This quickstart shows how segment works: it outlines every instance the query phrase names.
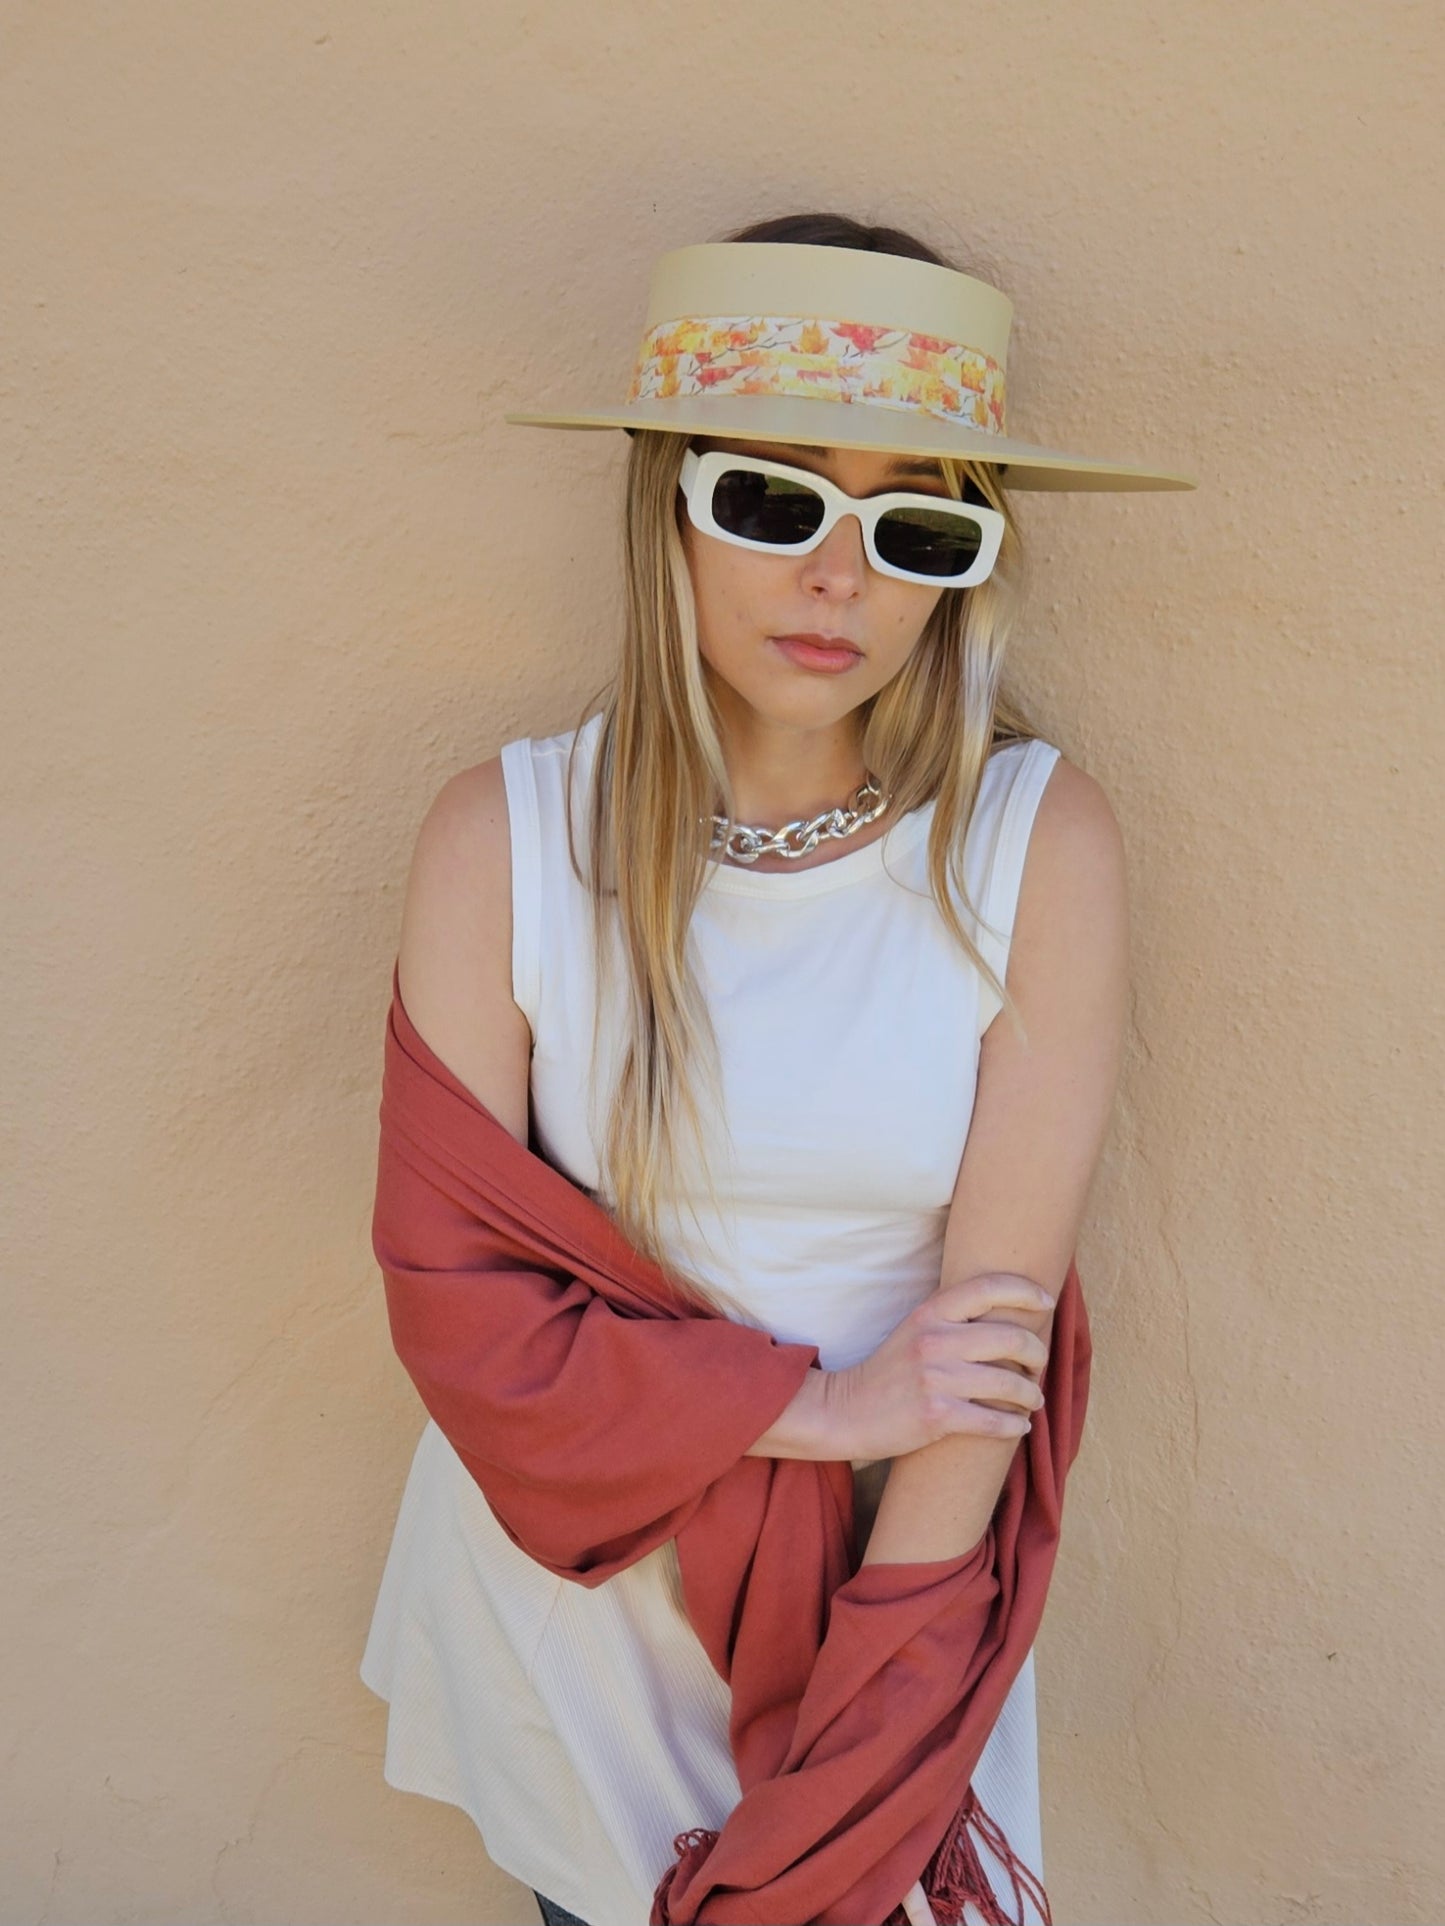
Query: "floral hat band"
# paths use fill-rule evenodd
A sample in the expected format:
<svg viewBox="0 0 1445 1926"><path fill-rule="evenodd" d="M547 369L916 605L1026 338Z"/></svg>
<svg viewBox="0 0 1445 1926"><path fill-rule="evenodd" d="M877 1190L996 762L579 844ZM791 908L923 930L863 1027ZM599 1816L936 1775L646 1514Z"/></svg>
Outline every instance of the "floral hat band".
<svg viewBox="0 0 1445 1926"><path fill-rule="evenodd" d="M1192 476L1022 442L1007 435L1004 377L1013 305L1002 291L971 275L911 257L810 244L722 242L682 247L661 255L652 272L644 329L622 399L592 393L574 406L505 415L508 423L581 429L617 428L971 459L994 464L1006 489L1122 491L1194 488Z"/></svg>
<svg viewBox="0 0 1445 1926"><path fill-rule="evenodd" d="M795 395L919 411L998 435L1004 433L1005 370L989 353L915 330L813 316L723 316L666 320L647 332L639 352L627 400L694 395Z"/></svg>

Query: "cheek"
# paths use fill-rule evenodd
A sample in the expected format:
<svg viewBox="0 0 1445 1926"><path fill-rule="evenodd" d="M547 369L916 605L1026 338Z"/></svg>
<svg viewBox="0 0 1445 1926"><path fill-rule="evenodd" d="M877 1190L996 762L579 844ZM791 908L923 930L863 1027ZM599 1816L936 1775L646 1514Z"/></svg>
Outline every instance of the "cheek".
<svg viewBox="0 0 1445 1926"><path fill-rule="evenodd" d="M890 588L895 592L889 606L889 635L891 643L903 649L911 649L918 641L942 598L943 591L905 583L890 583Z"/></svg>
<svg viewBox="0 0 1445 1926"><path fill-rule="evenodd" d="M764 624L770 596L776 599L776 584L770 580L770 562L729 545L702 540L687 552L700 631L714 641L725 642L728 637Z"/></svg>

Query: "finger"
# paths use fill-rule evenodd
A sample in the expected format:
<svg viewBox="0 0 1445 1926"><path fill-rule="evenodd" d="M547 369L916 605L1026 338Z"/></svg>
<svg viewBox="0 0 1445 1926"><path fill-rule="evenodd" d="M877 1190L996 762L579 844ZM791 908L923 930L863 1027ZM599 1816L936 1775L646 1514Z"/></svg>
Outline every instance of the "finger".
<svg viewBox="0 0 1445 1926"><path fill-rule="evenodd" d="M1034 1375L1040 1374L1048 1361L1049 1348L1038 1335L1024 1326L1005 1320L975 1318L953 1325L948 1337L948 1346L960 1348L966 1356L976 1361L1001 1364L1009 1362L1018 1369Z"/></svg>
<svg viewBox="0 0 1445 1926"><path fill-rule="evenodd" d="M957 1320L986 1315L991 1307L1008 1307L1035 1314L1055 1309L1055 1300L1052 1294L1034 1280L1018 1273L990 1272L965 1279L942 1289L935 1296L935 1306L941 1315Z"/></svg>
<svg viewBox="0 0 1445 1926"><path fill-rule="evenodd" d="M1027 1414L1014 1410L1004 1410L966 1399L959 1404L960 1421L958 1430L981 1436L1016 1437L1024 1435L1031 1427L1031 1419Z"/></svg>
<svg viewBox="0 0 1445 1926"><path fill-rule="evenodd" d="M964 1380L965 1394L972 1402L984 1399L1001 1402L1012 1408L1030 1412L1041 1407L1044 1402L1043 1392L1034 1379L1025 1374L987 1365L969 1366Z"/></svg>

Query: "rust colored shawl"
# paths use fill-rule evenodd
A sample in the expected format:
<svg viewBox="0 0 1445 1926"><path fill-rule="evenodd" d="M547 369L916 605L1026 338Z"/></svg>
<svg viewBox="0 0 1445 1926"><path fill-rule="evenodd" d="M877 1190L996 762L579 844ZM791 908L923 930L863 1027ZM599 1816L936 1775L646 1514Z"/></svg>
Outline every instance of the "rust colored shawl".
<svg viewBox="0 0 1445 1926"><path fill-rule="evenodd" d="M1058 1294L1042 1405L1013 1460L988 1531L969 1553L943 1561L855 1566L850 1463L744 1456L791 1401L820 1352L683 1302L591 1196L511 1135L429 1048L404 1011L395 967L386 1033L373 1235L395 1348L423 1401L513 1542L552 1573L593 1588L675 1538L687 1616L718 1674L731 1686L730 1742L742 1795L721 1828L680 1833L672 1865L659 1867L649 1926L908 1926L902 1902L920 1880L939 1926L955 1926L970 1899L988 1921L1009 1926L968 1835L971 1824L1010 1868L1021 1918L1020 1876L1048 1918L1047 1897L974 1798L969 1781L1040 1624L1059 1538L1064 1480L1080 1446L1092 1345L1075 1265Z"/></svg>

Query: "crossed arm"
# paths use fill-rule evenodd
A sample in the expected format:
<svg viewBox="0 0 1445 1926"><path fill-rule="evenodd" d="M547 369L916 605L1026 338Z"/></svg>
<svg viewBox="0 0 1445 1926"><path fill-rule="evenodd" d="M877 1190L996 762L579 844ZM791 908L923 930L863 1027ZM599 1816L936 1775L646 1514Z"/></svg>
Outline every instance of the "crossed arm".
<svg viewBox="0 0 1445 1926"><path fill-rule="evenodd" d="M982 1041L975 1107L948 1218L940 1281L943 1286L989 1271L1022 1272L1056 1295L1068 1269L1111 1117L1128 1007L1128 922L1125 853L1118 824L1104 791L1090 775L1060 758L1038 804L1021 883L1006 977L1028 1033L1023 1042L1005 1009L992 1020ZM897 1459L890 1469L862 1563L943 1560L971 1550L988 1527L1019 1440L954 1434ZM999 1312L1049 1339L1053 1313Z"/></svg>

